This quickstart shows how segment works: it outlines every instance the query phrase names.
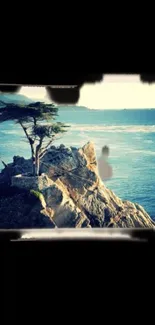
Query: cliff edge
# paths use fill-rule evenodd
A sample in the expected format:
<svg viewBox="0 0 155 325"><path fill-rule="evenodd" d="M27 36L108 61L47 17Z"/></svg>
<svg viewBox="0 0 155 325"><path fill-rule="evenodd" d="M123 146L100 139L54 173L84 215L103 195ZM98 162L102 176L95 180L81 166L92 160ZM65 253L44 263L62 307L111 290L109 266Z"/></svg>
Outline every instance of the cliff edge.
<svg viewBox="0 0 155 325"><path fill-rule="evenodd" d="M58 147L52 146L45 155L41 162L41 172L46 175L48 185L39 192L33 191L28 191L25 189L17 189L10 187L11 176L31 171L31 160L26 160L22 157L14 157L13 163L4 168L0 175L0 188L2 189L0 195L0 228L44 228L65 227L69 228L94 227L110 227L133 228L137 227L142 228L154 228L155 224L146 212L143 207L138 204L127 201L123 201L104 185L98 174L97 164L95 150L93 143L89 142L83 147L79 149L72 147L67 149L63 144Z"/></svg>

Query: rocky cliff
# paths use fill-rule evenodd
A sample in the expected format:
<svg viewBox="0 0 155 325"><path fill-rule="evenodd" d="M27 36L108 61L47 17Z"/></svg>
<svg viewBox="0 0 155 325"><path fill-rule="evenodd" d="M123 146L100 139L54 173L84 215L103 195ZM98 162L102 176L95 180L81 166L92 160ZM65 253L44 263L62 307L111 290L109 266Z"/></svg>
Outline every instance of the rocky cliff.
<svg viewBox="0 0 155 325"><path fill-rule="evenodd" d="M97 164L94 146L92 143L88 143L82 148L67 148L63 145L56 147L52 146L41 161L41 172L46 173L48 186L39 192L15 189L10 186L10 181L12 176L18 174L31 171L31 160L26 160L21 157L14 157L13 163L4 168L0 175L0 228L24 228L35 227L39 228L50 227L70 227L74 228L87 227L121 227L132 228L136 227L149 228L154 228L155 224L146 212L140 205L119 199L112 191L105 186L98 175ZM6 193L3 192L6 187Z"/></svg>

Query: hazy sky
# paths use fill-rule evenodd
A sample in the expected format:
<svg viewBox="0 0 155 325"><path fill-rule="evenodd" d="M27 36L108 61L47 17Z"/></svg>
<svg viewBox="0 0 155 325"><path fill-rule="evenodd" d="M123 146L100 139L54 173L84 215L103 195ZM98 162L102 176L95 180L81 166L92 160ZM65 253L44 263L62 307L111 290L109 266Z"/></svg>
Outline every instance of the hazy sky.
<svg viewBox="0 0 155 325"><path fill-rule="evenodd" d="M95 84L85 84L81 89L80 97L79 101L76 105L85 106L92 109L110 109L133 108L155 108L155 84L147 84L141 83L138 75L107 75L104 77L104 81ZM46 91L44 87L22 87L20 93L25 95L31 98L43 100L46 98Z"/></svg>

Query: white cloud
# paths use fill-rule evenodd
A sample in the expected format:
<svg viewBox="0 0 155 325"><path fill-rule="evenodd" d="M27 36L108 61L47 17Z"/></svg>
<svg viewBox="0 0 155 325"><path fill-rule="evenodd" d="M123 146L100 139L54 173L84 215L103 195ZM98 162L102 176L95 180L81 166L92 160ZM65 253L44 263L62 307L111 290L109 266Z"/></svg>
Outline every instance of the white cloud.
<svg viewBox="0 0 155 325"><path fill-rule="evenodd" d="M28 86L26 87L22 87L19 93L24 95L32 99L34 98L37 99L43 99L46 95L46 91L45 87L36 87L38 86L33 87Z"/></svg>

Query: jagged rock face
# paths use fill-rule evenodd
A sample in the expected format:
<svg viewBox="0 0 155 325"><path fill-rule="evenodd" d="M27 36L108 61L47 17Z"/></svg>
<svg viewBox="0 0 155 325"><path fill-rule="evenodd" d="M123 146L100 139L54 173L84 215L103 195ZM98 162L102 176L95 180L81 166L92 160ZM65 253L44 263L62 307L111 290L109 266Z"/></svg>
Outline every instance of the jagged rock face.
<svg viewBox="0 0 155 325"><path fill-rule="evenodd" d="M90 222L86 215L79 209L71 198L69 193L66 188L60 180L58 180L54 183L53 181L53 186L51 186L42 191L44 197L47 205L50 208L54 209L54 212L53 219L55 223L59 228L62 227L73 228L86 227L90 227Z"/></svg>
<svg viewBox="0 0 155 325"><path fill-rule="evenodd" d="M90 142L80 149L73 148L69 149L64 147L60 148L52 147L50 151L45 155L42 161L41 170L47 173L50 178L54 180L57 178L63 183L74 203L85 215L90 222L91 227L125 227L129 228L140 227L147 227L151 228L155 226L154 222L140 205L129 202L128 201L124 202L120 199L109 189L107 189L101 180L98 173L95 149L93 143Z"/></svg>
<svg viewBox="0 0 155 325"><path fill-rule="evenodd" d="M3 169L1 173L0 174L0 186L2 186L1 184L5 183L6 184L11 184L12 178L12 176L18 175L24 173L31 173L32 171L32 163L31 159L29 159L27 160L22 157L18 156L14 156L13 159L13 163L11 163L7 165L8 167Z"/></svg>
<svg viewBox="0 0 155 325"><path fill-rule="evenodd" d="M149 228L155 227L155 223L151 219L144 209L140 205L119 199L114 193L103 184L98 174L97 164L95 151L93 143L88 142L84 147L79 149L73 148L67 148L63 145L57 148L53 146L48 151L41 161L41 172L47 174L50 179L49 186L41 190L45 204L37 203L28 212L29 221L32 218L36 223L40 220L44 220L42 227L89 227L111 227L132 228L136 227ZM14 174L15 169L21 169L25 172L30 172L31 166L31 160L27 160L15 156L13 164L9 164L9 169L10 175ZM7 174L4 169L0 176L0 182L3 175L3 182Z"/></svg>

